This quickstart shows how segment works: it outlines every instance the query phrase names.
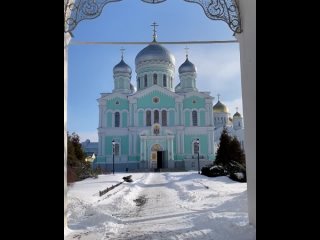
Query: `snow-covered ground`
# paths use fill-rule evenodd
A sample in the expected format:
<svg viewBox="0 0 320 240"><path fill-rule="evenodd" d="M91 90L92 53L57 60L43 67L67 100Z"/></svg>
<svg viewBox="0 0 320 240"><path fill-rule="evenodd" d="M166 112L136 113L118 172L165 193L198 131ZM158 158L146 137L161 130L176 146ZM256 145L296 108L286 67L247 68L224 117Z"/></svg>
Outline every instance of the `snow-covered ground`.
<svg viewBox="0 0 320 240"><path fill-rule="evenodd" d="M99 191L118 183L128 174L100 175L98 179L89 179L76 183L68 188L68 229L65 233L65 240L74 239L88 240L105 239L137 239L141 240L152 239L180 239L241 240L249 240L256 239L256 229L248 224L247 201L247 184L235 182L226 177L210 178L200 175L196 172L170 172L165 173L131 173L133 181L132 183L124 183L99 198Z"/></svg>

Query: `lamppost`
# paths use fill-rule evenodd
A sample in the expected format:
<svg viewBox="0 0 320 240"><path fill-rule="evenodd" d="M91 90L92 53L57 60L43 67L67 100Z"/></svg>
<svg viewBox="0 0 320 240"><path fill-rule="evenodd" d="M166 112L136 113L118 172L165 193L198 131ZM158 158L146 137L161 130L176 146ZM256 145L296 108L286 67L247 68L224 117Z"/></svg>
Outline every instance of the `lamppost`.
<svg viewBox="0 0 320 240"><path fill-rule="evenodd" d="M113 162L113 176L114 174L114 158L115 144L116 144L114 140L112 140L112 148Z"/></svg>
<svg viewBox="0 0 320 240"><path fill-rule="evenodd" d="M200 143L199 139L195 139L197 140L195 141L197 145L198 149L197 148L198 152L198 174L200 174L200 169L199 156L199 149L200 151L199 144Z"/></svg>

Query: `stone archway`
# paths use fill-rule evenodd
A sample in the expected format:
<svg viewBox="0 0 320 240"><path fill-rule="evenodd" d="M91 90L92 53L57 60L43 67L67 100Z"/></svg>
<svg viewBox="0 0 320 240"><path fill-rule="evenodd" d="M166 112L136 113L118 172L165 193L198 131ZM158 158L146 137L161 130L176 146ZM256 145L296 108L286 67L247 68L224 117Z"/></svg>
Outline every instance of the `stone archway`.
<svg viewBox="0 0 320 240"><path fill-rule="evenodd" d="M75 29L79 22L86 19L93 19L101 15L103 9L108 3L124 1L122 0L64 0L64 33L71 33ZM230 29L235 33L242 33L241 24L239 10L238 5L236 0L183 0L186 2L199 4L203 9L205 14L209 19L216 20L221 20L227 23ZM167 0L140 0L146 3L155 4L161 3Z"/></svg>
<svg viewBox="0 0 320 240"><path fill-rule="evenodd" d="M234 33L239 42L240 48L241 78L242 88L244 121L245 129L245 147L247 166L249 222L256 226L256 129L256 49L256 0L183 0L187 2L199 4L203 9L207 17L213 20L220 20L225 21ZM72 36L72 32L80 21L87 19L92 19L98 17L107 3L123 1L121 0L64 0L64 81L64 179L64 226L67 227L67 183L66 179L67 139L67 96L68 68L68 46ZM167 0L140 0L144 2L154 4L164 2ZM241 8L241 17L239 10Z"/></svg>

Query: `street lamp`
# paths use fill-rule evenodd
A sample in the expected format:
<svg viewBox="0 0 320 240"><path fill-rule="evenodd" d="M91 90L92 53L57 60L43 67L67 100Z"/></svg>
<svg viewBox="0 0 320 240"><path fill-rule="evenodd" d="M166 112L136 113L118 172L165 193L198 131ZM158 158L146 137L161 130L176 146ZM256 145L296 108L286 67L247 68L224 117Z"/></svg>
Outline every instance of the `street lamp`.
<svg viewBox="0 0 320 240"><path fill-rule="evenodd" d="M200 170L199 157L199 151L200 147L199 149L199 143L200 143L199 139L195 139L197 140L195 141L197 145L198 149L197 148L198 152L198 174L200 174Z"/></svg>
<svg viewBox="0 0 320 240"><path fill-rule="evenodd" d="M113 162L113 176L114 174L114 158L115 144L116 144L114 140L112 140L112 148Z"/></svg>

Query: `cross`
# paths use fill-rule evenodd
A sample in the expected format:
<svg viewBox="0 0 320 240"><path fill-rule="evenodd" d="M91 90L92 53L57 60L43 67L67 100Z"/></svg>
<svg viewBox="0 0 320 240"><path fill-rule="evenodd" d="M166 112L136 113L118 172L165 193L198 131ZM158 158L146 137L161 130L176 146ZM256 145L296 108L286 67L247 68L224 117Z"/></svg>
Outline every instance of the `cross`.
<svg viewBox="0 0 320 240"><path fill-rule="evenodd" d="M157 33L156 28L156 27L160 25L155 24L157 23L156 22L152 22L154 23L150 26L153 26L153 40L156 41L156 36L157 38L156 31Z"/></svg>
<svg viewBox="0 0 320 240"><path fill-rule="evenodd" d="M217 94L218 98L218 102L220 98L220 94Z"/></svg>
<svg viewBox="0 0 320 240"><path fill-rule="evenodd" d="M238 107L236 107L236 112L238 112Z"/></svg>
<svg viewBox="0 0 320 240"><path fill-rule="evenodd" d="M189 48L187 46L184 48L186 51L186 58L188 58L188 52Z"/></svg>
<svg viewBox="0 0 320 240"><path fill-rule="evenodd" d="M120 49L121 53L121 58L123 61L123 54L125 50L123 47Z"/></svg>

